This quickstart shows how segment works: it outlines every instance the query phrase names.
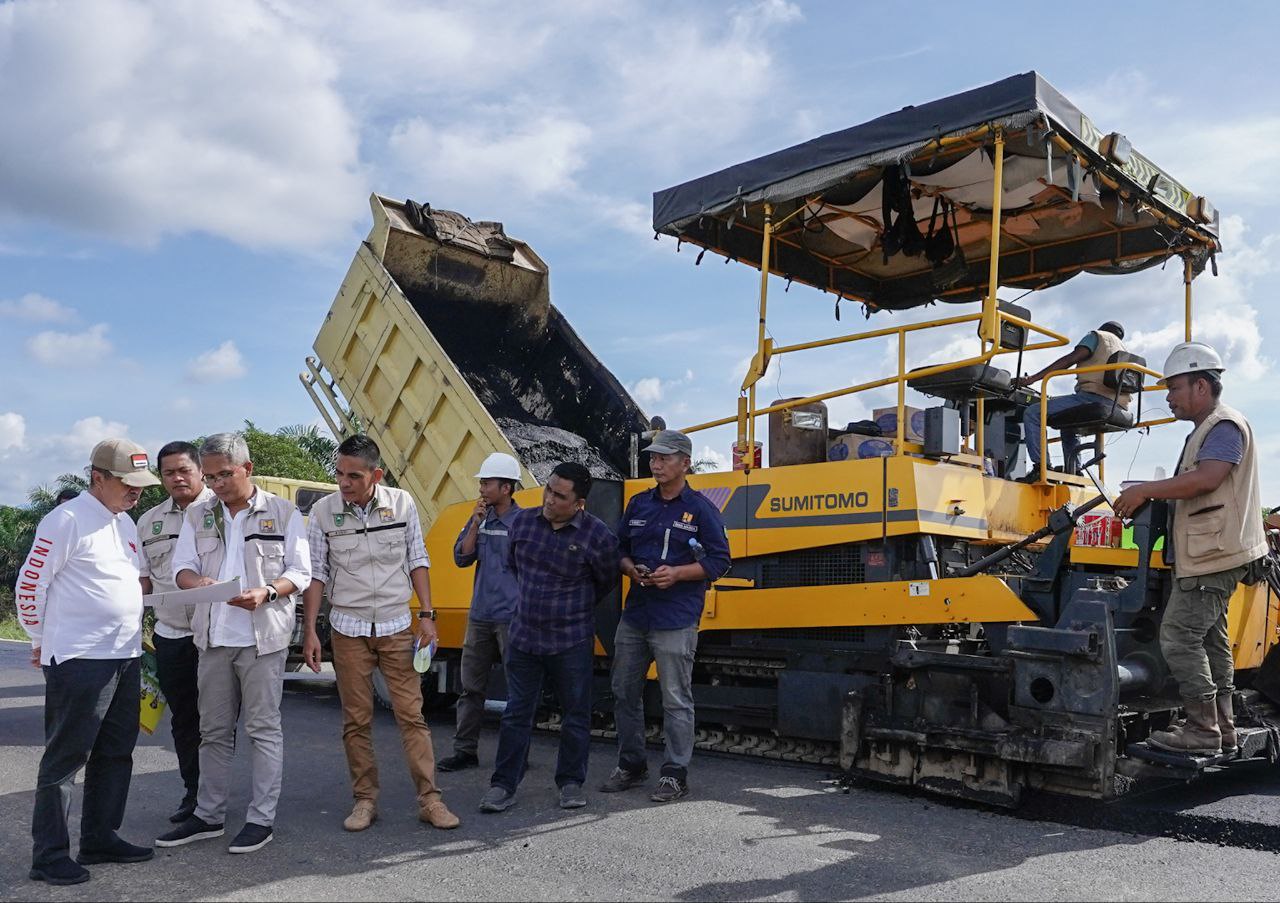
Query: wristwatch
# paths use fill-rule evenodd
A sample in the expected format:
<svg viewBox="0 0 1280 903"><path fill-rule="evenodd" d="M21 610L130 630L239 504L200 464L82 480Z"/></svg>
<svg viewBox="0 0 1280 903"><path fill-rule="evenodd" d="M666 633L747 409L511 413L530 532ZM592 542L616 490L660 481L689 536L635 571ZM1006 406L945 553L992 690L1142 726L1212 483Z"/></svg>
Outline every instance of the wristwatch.
<svg viewBox="0 0 1280 903"><path fill-rule="evenodd" d="M437 619L437 613L434 609L424 610L420 609L417 614L418 619L428 619L434 621Z"/></svg>
<svg viewBox="0 0 1280 903"><path fill-rule="evenodd" d="M275 587L269 583L265 587L267 593L266 602L271 603L277 601L279 594Z"/></svg>

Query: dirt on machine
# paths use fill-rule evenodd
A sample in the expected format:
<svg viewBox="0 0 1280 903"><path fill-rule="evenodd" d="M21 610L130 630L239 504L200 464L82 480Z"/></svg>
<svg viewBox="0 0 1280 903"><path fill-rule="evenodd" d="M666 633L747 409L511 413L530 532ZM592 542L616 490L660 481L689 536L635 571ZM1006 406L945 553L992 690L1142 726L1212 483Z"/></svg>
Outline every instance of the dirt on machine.
<svg viewBox="0 0 1280 903"><path fill-rule="evenodd" d="M1072 339L1035 318L1040 293L1087 273L1119 278L1158 266L1168 273L1170 310L1191 336L1194 281L1217 268L1219 216L1213 205L1135 149L1123 132L1104 130L1034 71L894 113L654 193L654 230L761 271L757 344L740 390L717 420L677 425L690 433L732 426L741 467L689 479L725 518L734 565L707 592L694 671L698 747L726 752L828 764L849 775L1013 806L1028 789L1109 800L1142 778L1189 779L1245 761L1280 758L1279 581L1271 577L1237 590L1230 607L1240 751L1201 758L1158 754L1144 740L1180 716L1180 701L1157 640L1172 577L1162 555L1168 512L1153 502L1125 524L1111 513L1106 478L1107 438L1135 430L1177 429L1147 401L1162 375L1138 355L1120 352L1092 368L1110 392L1134 399L1047 416L1050 381L1078 373L1048 373L1037 387L1021 385L1026 353L1071 346ZM443 650L429 679L440 693L454 690L473 574L452 566L452 543L472 510L477 466L493 450L514 454L526 472L520 504L538 504L539 485L557 460L581 460L598 479L587 507L611 524L631 497L651 486L637 451L652 423L551 303L547 264L498 224L374 195L373 224L319 332L303 381L337 435L363 428L379 442L390 474L415 496L424 520ZM856 385L813 386L809 395L778 400L756 396L780 357L842 347L894 363L890 372ZM866 311L870 328L780 344L768 329L797 304L830 304L832 296ZM617 591L598 610L594 728L603 737L613 731L607 664L623 595ZM871 422L830 424L828 401L887 390L896 401ZM1040 405L1043 464L1025 477L1024 412ZM925 335L971 349L943 363L926 363ZM1063 457L1049 430L1081 433L1082 455ZM902 322L889 314L941 303L937 319ZM654 685L647 706L656 737L662 708ZM782 281L812 288L784 295L769 290ZM752 458L767 437L768 461Z"/></svg>

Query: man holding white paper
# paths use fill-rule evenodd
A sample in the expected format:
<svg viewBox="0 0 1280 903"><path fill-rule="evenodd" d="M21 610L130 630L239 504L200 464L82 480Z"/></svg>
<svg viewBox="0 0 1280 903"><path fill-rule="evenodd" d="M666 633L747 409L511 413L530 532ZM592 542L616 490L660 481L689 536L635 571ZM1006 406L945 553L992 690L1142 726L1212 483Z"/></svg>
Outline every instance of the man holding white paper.
<svg viewBox="0 0 1280 903"><path fill-rule="evenodd" d="M238 578L243 591L224 601L197 605L192 618L193 639L200 651L198 673L200 721L199 787L195 812L174 830L156 839L157 846L170 847L223 835L237 722L241 713L252 745L252 797L245 824L228 848L231 853L252 853L272 841L274 817L282 783L283 739L280 710L285 660L294 625L296 594L310 582L310 556L302 517L292 503L255 486L251 480L253 467L245 440L237 433L221 433L208 437L199 449L204 482L211 487L216 498L192 504L186 512L174 552L173 567L178 588L191 589Z"/></svg>
<svg viewBox="0 0 1280 903"><path fill-rule="evenodd" d="M422 714L421 678L413 666L414 639L424 647L436 639L435 613L431 604L428 558L414 500L407 492L383 485L379 446L366 435L353 435L338 446L335 475L340 490L320 500L312 507L308 527L313 579L304 594L304 656L310 669L319 672L322 651L316 624L324 589L329 588L331 638L335 671L343 715L343 741L353 787L354 806L343 827L350 832L366 830L376 820L379 785L371 734L374 707L372 676L375 668L382 673L390 694L409 770L415 784L420 821L441 829L454 829L460 822L443 801L436 782L436 768L430 732ZM419 604L415 619L409 600L416 594Z"/></svg>

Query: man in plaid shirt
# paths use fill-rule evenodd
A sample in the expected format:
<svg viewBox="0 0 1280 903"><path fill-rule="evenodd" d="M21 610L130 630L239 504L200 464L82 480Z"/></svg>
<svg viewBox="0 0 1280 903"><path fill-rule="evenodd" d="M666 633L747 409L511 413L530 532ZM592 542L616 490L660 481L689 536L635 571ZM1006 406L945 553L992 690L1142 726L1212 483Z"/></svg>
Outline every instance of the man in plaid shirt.
<svg viewBox="0 0 1280 903"><path fill-rule="evenodd" d="M513 806L526 766L526 759L544 679L551 680L563 715L555 779L560 791L560 808L573 809L587 805L582 786L586 778L590 739L591 694L594 659L594 610L597 603L614 588L618 580L619 556L617 538L603 522L585 511L585 501L593 479L580 463L558 464L544 488L542 507L521 510L509 528L509 562L516 575L519 597L510 627L506 675L508 698L501 724L495 767L490 788L480 803L481 812L501 812Z"/></svg>

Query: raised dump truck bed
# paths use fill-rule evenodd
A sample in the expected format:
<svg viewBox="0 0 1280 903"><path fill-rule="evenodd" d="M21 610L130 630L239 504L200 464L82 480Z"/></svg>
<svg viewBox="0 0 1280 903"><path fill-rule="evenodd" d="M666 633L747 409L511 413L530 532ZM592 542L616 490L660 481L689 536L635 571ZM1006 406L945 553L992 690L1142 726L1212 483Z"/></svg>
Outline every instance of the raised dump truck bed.
<svg viewBox="0 0 1280 903"><path fill-rule="evenodd" d="M407 201L399 204L374 194L371 199L374 222L369 238L361 245L317 337L303 382L336 434L350 433L358 424L379 443L387 466L402 486L413 493L427 522L446 505L475 496L475 473L486 455L497 450L513 454L523 465L526 486L543 482L556 462L569 459L585 462L596 477L620 479L631 471L631 437L647 428L646 418L627 391L598 360L550 301L548 267L526 243L506 236L500 223L472 222L462 215Z"/></svg>

